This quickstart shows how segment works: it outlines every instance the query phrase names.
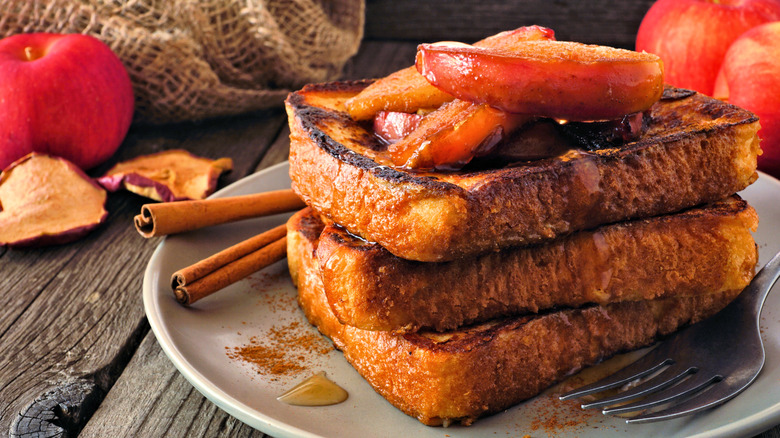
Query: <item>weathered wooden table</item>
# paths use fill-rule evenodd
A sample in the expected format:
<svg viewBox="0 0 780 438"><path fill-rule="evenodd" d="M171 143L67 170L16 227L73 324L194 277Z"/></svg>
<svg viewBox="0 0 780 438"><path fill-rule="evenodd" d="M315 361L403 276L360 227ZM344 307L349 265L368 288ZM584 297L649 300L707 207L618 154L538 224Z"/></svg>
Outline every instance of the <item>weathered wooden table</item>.
<svg viewBox="0 0 780 438"><path fill-rule="evenodd" d="M216 407L191 386L166 357L149 328L143 309L141 287L144 269L160 239L145 240L133 229L132 218L148 200L129 193L111 193L107 206L110 215L107 223L80 241L63 246L23 250L0 249L0 436L42 437L47 436L231 437L264 436ZM368 1L366 37L360 52L345 69L344 78L377 77L411 64L417 42L447 39L474 40L498 31L528 24L540 24L555 28L560 38L630 47L636 27L651 1L635 2L617 12L608 2L598 1L578 6L560 6L554 15L534 11L550 10L542 1L506 3L496 2L477 7L466 1L451 2L446 10L440 10L441 1ZM221 187L286 159L289 145L285 113L282 108L223 119L158 127L134 126L117 155L107 164L94 172L95 176L117 161L170 148L184 148L196 154L214 158L226 156L234 159L235 169L219 181ZM780 426L759 436L780 438Z"/></svg>

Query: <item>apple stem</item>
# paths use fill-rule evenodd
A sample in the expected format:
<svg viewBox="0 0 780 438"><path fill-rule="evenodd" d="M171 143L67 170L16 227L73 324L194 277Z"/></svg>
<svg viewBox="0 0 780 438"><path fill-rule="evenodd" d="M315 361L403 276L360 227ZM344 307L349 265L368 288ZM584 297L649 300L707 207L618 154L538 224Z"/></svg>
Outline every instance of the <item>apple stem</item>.
<svg viewBox="0 0 780 438"><path fill-rule="evenodd" d="M35 55L34 50L32 47L28 46L24 48L24 52L26 60L31 61L35 60L36 59Z"/></svg>

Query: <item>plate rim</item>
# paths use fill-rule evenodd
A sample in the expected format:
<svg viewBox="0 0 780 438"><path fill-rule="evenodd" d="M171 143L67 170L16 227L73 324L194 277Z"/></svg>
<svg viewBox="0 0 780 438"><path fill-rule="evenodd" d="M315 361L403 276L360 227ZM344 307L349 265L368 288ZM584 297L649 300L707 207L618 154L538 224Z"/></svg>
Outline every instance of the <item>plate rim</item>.
<svg viewBox="0 0 780 438"><path fill-rule="evenodd" d="M173 339L165 333L162 324L161 315L154 297L157 275L153 268L154 263L161 255L167 237L164 237L155 249L145 269L143 283L143 297L144 309L151 328L159 345L178 372L203 395L222 410L235 417L244 423L265 433L280 438L291 437L320 438L320 435L310 433L295 426L280 422L247 406L220 388L197 370L196 366L189 361L182 353L175 348ZM242 178L213 193L208 198L222 197L272 172L278 172L279 168L288 167L288 161L284 161ZM261 429L253 425L258 421L262 422L265 427ZM161 337L167 341L162 343Z"/></svg>
<svg viewBox="0 0 780 438"><path fill-rule="evenodd" d="M151 328L159 345L179 373L204 396L221 409L251 427L278 438L295 437L315 438L323 436L273 418L248 406L225 391L200 372L195 364L188 360L176 347L174 339L168 334L163 326L162 313L155 299L157 285L160 273L154 270L156 263L160 258L168 237L164 237L154 250L145 269L142 285L144 310ZM692 437L730 436L734 434L759 433L776 426L780 418L780 396L777 402L763 410L714 429L698 431ZM234 182L214 193L209 198L226 196L271 174L289 166L289 161L284 161L249 175ZM780 180L759 170L759 179L777 187L780 194Z"/></svg>

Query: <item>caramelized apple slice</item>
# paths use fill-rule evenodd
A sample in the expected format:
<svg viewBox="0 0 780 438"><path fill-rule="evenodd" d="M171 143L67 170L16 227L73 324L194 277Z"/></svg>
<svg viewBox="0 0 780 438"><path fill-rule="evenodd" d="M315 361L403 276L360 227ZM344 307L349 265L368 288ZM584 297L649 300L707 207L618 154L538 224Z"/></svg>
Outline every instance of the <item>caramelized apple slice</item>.
<svg viewBox="0 0 780 438"><path fill-rule="evenodd" d="M105 221L108 213L104 208L107 196L106 192L76 166L65 159L37 153L32 153L13 163L0 174L0 246L21 247L68 243L80 238Z"/></svg>
<svg viewBox="0 0 780 438"><path fill-rule="evenodd" d="M409 113L389 111L380 111L374 119L374 133L388 144L393 143L407 136L417 128L424 116L416 113Z"/></svg>
<svg viewBox="0 0 780 438"><path fill-rule="evenodd" d="M510 132L530 120L530 116L509 113L484 104L477 104L460 100L455 100L444 105L424 118L416 129L407 136L388 147L389 156L395 165L415 169L458 169L469 162L473 157L487 153L493 148Z"/></svg>
<svg viewBox="0 0 780 438"><path fill-rule="evenodd" d="M433 86L424 78L420 75L414 65L378 80L369 86L356 96L350 99L345 103L347 110L352 118L356 120L369 120L382 110L398 112L415 113L418 109L435 108L454 99L452 95L442 91ZM506 47L511 48L519 43L532 40L554 39L554 31L538 26L528 26L509 31L502 32L477 42L473 46L482 47Z"/></svg>
<svg viewBox="0 0 780 438"><path fill-rule="evenodd" d="M431 83L440 89L461 99L491 105L506 111L577 121L617 119L627 114L645 110L660 98L663 91L663 63L656 55L614 48L548 40L544 41L529 41L509 49L440 44L426 44L419 46L416 65L419 72Z"/></svg>
<svg viewBox="0 0 780 438"><path fill-rule="evenodd" d="M426 81L419 73L414 66L396 72L371 84L357 95L344 102L348 112L354 120L369 120L379 112L384 110L388 111L414 113L420 108L435 108L446 102L453 100L453 96L438 89Z"/></svg>
<svg viewBox="0 0 780 438"><path fill-rule="evenodd" d="M194 199L203 199L215 191L218 177L224 172L232 169L232 160L228 158L213 160L196 156L184 150L176 149L138 157L124 162L119 163L112 168L103 176L98 178L98 182L111 192L116 191L123 187L129 191L156 200L166 202Z"/></svg>

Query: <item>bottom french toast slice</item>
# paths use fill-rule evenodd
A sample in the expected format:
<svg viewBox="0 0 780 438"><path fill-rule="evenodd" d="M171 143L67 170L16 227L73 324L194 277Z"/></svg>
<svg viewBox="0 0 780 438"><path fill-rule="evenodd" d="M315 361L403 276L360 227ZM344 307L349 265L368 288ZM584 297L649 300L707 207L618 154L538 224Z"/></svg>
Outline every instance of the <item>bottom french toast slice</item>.
<svg viewBox="0 0 780 438"><path fill-rule="evenodd" d="M496 320L447 332L421 332L410 334L395 334L384 331L369 331L341 324L331 310L324 293L319 264L315 255L322 224L312 216L296 215L288 223L288 262L293 280L298 288L299 302L307 318L343 352L345 357L377 392L400 410L427 425L470 424L482 416L500 411L536 395L573 372L620 352L645 346L683 326L713 315L740 293L739 289L712 293L701 293L694 296L626 302Z"/></svg>
<svg viewBox="0 0 780 438"><path fill-rule="evenodd" d="M329 304L340 322L363 329L408 332L427 327L439 331L500 317L555 308L692 295L744 288L753 277L758 256L751 230L755 231L758 221L756 211L736 195L724 200L678 213L608 225L561 238L549 243L505 250L476 257L436 263L415 262L396 257L378 244L359 239L337 225L326 225L320 237L316 256L321 267L322 279Z"/></svg>

